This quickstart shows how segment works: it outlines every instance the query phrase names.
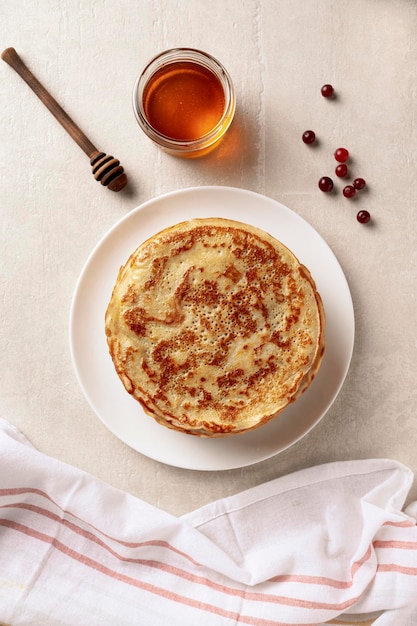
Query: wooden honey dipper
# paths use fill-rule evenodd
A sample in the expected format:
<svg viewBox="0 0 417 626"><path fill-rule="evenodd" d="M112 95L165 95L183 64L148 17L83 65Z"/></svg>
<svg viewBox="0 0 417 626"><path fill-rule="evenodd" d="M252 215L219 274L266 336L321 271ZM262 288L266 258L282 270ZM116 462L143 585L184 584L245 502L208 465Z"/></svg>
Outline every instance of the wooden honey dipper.
<svg viewBox="0 0 417 626"><path fill-rule="evenodd" d="M119 191L127 184L127 178L123 168L118 160L98 150L52 96L32 73L24 63L14 48L11 47L4 50L0 57L15 70L34 92L78 145L89 157L92 168L92 172L96 180L113 191Z"/></svg>

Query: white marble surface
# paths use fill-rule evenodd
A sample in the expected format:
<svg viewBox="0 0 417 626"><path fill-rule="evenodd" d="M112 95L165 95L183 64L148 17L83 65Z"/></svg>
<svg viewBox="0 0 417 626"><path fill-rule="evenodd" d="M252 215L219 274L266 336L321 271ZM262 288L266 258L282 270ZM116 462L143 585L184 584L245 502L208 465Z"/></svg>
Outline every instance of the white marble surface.
<svg viewBox="0 0 417 626"><path fill-rule="evenodd" d="M18 76L4 62L0 63L1 192L1 415L18 426L40 450L72 464L177 515L205 503L297 469L329 461L371 457L393 457L417 471L416 383L417 331L416 125L417 3L413 0L209 0L92 0L84 3L73 0L0 0L1 49L12 45L98 147L120 158L130 180L128 189L114 194L93 181L88 160ZM356 314L356 341L350 370L339 397L319 425L300 442L275 457L250 467L218 473L189 471L164 465L137 453L113 436L90 409L75 378L69 351L68 324L71 301L77 278L93 246L114 223L141 203L160 194L195 185L227 185L256 191L282 202L310 222L335 252L349 281ZM197 47L213 54L226 65L236 86L238 109L230 134L217 151L203 160L184 161L163 154L139 131L131 108L131 93L137 73L152 55L174 46ZM368 180L368 190L352 203L339 194L325 195L317 189L318 177L334 172L332 151L343 144L352 152L352 171ZM312 150L300 141L306 128L314 128L321 142ZM320 96L320 86L328 81L334 85L338 98L330 102ZM359 225L354 217L359 208L371 211L373 225ZM416 485L409 496L417 498Z"/></svg>

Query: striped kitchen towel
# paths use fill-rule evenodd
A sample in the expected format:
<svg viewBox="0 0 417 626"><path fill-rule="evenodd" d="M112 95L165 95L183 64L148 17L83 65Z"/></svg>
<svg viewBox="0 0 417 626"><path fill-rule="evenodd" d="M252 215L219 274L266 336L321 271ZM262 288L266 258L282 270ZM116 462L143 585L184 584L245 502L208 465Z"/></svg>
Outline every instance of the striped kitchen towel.
<svg viewBox="0 0 417 626"><path fill-rule="evenodd" d="M37 451L21 434L5 420L0 420L0 622L12 626L168 626L268 626L370 623L380 626L417 626L417 502L403 509L413 478L411 470L392 460L367 460L332 463L296 472L212 503L178 518L116 489L83 472Z"/></svg>

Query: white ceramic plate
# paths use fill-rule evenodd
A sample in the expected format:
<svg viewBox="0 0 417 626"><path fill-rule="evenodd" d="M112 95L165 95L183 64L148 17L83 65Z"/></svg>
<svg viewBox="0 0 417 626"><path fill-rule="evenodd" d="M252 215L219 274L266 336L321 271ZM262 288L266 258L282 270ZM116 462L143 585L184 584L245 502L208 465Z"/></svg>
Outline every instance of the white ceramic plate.
<svg viewBox="0 0 417 626"><path fill-rule="evenodd" d="M76 375L87 400L97 415L112 433L135 450L155 460L178 467L197 470L224 470L247 466L271 457L289 447L309 432L325 414L337 396L349 368L354 343L354 315L350 291L341 267L327 244L309 224L290 209L267 197L241 189L225 187L195 187L163 195L145 203L124 217L102 238L89 257L78 281L72 303L70 319L70 347ZM166 227L193 217L221 217L238 220L264 229L288 246L310 270L322 297L326 313L326 352L319 372L310 388L301 397L267 425L248 433L219 439L206 439L175 432L157 424L125 390L116 373L108 351L104 329L104 316L119 269L141 242Z"/></svg>

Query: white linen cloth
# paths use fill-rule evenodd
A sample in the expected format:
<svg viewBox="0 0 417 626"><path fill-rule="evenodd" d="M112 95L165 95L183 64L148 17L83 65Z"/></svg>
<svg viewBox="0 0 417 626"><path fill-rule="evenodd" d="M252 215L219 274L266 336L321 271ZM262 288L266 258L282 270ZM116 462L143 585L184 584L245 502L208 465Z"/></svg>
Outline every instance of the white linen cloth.
<svg viewBox="0 0 417 626"><path fill-rule="evenodd" d="M413 478L411 470L392 460L370 460L332 463L297 472L212 503L182 517L176 517L116 489L79 470L40 453L9 423L0 419L0 622L11 625L96 626L219 626L252 625L257 626L316 625L342 618L348 623L372 618L377 626L409 626L417 624L417 502L402 511Z"/></svg>

